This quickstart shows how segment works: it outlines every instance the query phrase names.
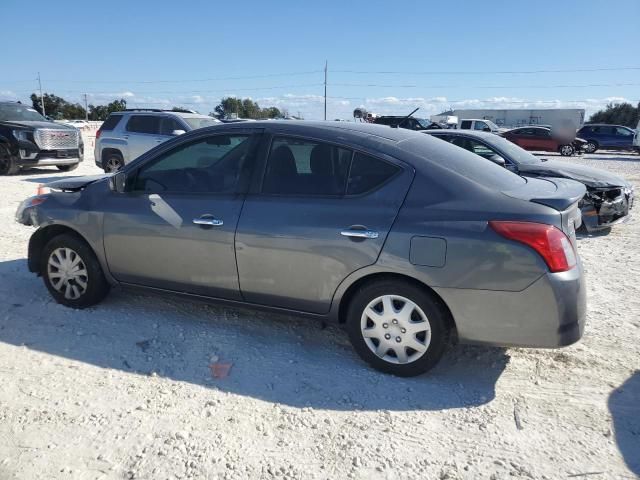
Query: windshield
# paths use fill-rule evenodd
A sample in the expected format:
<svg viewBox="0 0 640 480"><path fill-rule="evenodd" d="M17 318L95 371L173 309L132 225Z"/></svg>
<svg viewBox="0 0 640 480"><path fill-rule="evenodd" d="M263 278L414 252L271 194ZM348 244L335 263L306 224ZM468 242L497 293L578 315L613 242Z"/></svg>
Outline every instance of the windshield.
<svg viewBox="0 0 640 480"><path fill-rule="evenodd" d="M488 124L492 131L498 131L499 129L499 128L496 124L489 120L483 120L484 122Z"/></svg>
<svg viewBox="0 0 640 480"><path fill-rule="evenodd" d="M490 139L485 137L482 139L497 149L502 151L508 159L517 164L535 164L541 162L542 160L508 140L497 135L492 134Z"/></svg>
<svg viewBox="0 0 640 480"><path fill-rule="evenodd" d="M424 128L428 128L431 124L432 122L426 119L424 119L416 118L417 122Z"/></svg>
<svg viewBox="0 0 640 480"><path fill-rule="evenodd" d="M211 117L204 116L200 117L181 117L192 129L196 129L216 125L217 125L221 122Z"/></svg>
<svg viewBox="0 0 640 480"><path fill-rule="evenodd" d="M0 121L45 121L47 120L34 109L21 104L15 103L17 104L6 104L0 105Z"/></svg>

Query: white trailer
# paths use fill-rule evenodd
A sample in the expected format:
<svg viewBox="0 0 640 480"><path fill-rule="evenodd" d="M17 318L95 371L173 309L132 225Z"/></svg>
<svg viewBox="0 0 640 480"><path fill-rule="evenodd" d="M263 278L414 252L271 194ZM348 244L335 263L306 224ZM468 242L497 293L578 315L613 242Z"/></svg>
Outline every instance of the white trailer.
<svg viewBox="0 0 640 480"><path fill-rule="evenodd" d="M446 112L440 115L447 115L456 116L460 119L482 119L489 120L502 128L514 128L527 125L543 125L553 127L561 127L565 128L570 126L576 130L580 128L584 123L585 119L585 109L461 109L450 112Z"/></svg>

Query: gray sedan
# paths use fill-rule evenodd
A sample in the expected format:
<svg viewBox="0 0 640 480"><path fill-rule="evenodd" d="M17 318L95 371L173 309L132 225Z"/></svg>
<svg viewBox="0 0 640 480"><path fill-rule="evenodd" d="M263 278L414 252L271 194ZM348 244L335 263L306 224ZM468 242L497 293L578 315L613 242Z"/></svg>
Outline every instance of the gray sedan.
<svg viewBox="0 0 640 480"><path fill-rule="evenodd" d="M141 287L153 291L327 319L344 323L356 352L376 369L403 376L419 375L437 364L450 338L466 343L544 347L558 347L576 342L582 335L585 319L585 288L583 270L575 248L575 229L581 222L577 203L585 194L584 185L565 179L526 179L445 142L417 132L365 124L286 122L255 122L251 124L230 124L196 130L159 145L111 176L69 178L49 185L51 192L24 200L17 213L18 221L39 227L29 241L29 269L42 277L55 301L77 309L100 303L112 286Z"/></svg>

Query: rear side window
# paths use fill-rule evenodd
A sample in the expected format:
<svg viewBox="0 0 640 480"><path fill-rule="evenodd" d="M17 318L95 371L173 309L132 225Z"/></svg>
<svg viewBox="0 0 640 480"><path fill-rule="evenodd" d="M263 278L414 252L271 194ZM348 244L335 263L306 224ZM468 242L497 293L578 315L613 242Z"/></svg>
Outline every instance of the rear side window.
<svg viewBox="0 0 640 480"><path fill-rule="evenodd" d="M351 157L351 151L328 144L298 139L276 137L272 142L262 189L263 193L278 194L315 195L344 195Z"/></svg>
<svg viewBox="0 0 640 480"><path fill-rule="evenodd" d="M133 115L127 123L126 130L130 132L138 133L151 134L158 134L160 130L160 117L155 116L143 115Z"/></svg>
<svg viewBox="0 0 640 480"><path fill-rule="evenodd" d="M285 195L314 195L331 196L356 195L366 193L380 186L396 174L400 168L385 161L348 149L320 142L279 137L273 140L268 160L262 189L262 193Z"/></svg>
<svg viewBox="0 0 640 480"><path fill-rule="evenodd" d="M357 152L354 155L348 182L347 195L355 195L365 193L378 187L395 175L399 171L399 167L373 157Z"/></svg>
<svg viewBox="0 0 640 480"><path fill-rule="evenodd" d="M122 117L122 115L111 114L103 123L101 127L99 128L102 130L110 131L114 129L120 121Z"/></svg>

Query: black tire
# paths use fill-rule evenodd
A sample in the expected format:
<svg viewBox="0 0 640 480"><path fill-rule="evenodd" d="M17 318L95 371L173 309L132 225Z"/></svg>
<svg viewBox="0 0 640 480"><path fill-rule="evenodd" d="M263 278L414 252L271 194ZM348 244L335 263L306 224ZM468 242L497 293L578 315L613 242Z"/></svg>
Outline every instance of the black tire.
<svg viewBox="0 0 640 480"><path fill-rule="evenodd" d="M51 239L45 246L42 253L40 266L45 285L55 300L59 303L72 308L82 309L99 303L109 292L110 286L105 277L101 267L93 251L83 240L72 234L61 234ZM65 294L54 287L51 277L59 270L54 267L49 268L48 262L54 252L60 253L60 249L68 249L74 252L79 257L85 268L86 274L82 276L86 286L83 292L76 298L68 298ZM82 288L76 283L76 287ZM68 257L76 259L72 256Z"/></svg>
<svg viewBox="0 0 640 480"><path fill-rule="evenodd" d="M124 166L124 160L121 154L117 153L108 153L103 159L102 163L105 173L109 173L116 172Z"/></svg>
<svg viewBox="0 0 640 480"><path fill-rule="evenodd" d="M60 171L65 172L73 171L74 170L78 168L79 164L80 163L74 163L76 164L66 165L58 165L57 167Z"/></svg>
<svg viewBox="0 0 640 480"><path fill-rule="evenodd" d="M436 365L444 353L449 337L449 330L447 326L448 312L439 300L430 292L410 282L401 280L385 280L366 284L357 291L351 300L347 310L346 327L351 342L355 350L362 359L374 368L382 372L404 377L410 377L420 375L428 371ZM377 355L370 347L362 332L361 324L365 309L378 298L387 295L402 297L414 303L425 314L430 329L431 337L425 352L420 357L418 352L414 350L410 355L418 355L415 359L407 363L394 363L393 358L398 358L391 345L384 356L391 359L387 360ZM400 334L396 331L404 324L401 318L399 324L391 325L385 322L381 326L388 329L391 335L409 335L404 328ZM410 347L402 347L405 353L413 351ZM376 345L374 339L369 339L370 344ZM366 320L365 324L375 324L369 320ZM424 336L418 340L426 342ZM413 334L414 339L421 334ZM390 339L389 344L394 343Z"/></svg>
<svg viewBox="0 0 640 480"><path fill-rule="evenodd" d="M598 150L599 146L597 142L593 140L588 140L584 147L585 154L586 153L594 153Z"/></svg>
<svg viewBox="0 0 640 480"><path fill-rule="evenodd" d="M6 145L0 143L0 175L11 175L15 174L20 170L20 166L16 162L9 149Z"/></svg>
<svg viewBox="0 0 640 480"><path fill-rule="evenodd" d="M572 145L568 144L564 145L559 146L559 151L562 156L571 156L575 153L575 149Z"/></svg>

